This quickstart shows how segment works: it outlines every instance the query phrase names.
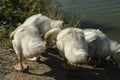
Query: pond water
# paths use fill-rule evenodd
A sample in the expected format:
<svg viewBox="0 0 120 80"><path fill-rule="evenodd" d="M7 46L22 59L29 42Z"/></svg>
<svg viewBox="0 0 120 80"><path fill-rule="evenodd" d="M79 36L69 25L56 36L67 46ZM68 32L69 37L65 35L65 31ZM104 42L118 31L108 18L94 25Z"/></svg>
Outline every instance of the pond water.
<svg viewBox="0 0 120 80"><path fill-rule="evenodd" d="M120 37L117 35L120 35L120 0L52 0L52 6L55 7L59 5L57 4L60 4L62 8L66 15L67 17L69 14L69 18L72 15L76 14L80 14L81 18L81 28L97 28L101 30L105 33L112 39L118 41L120 44Z"/></svg>

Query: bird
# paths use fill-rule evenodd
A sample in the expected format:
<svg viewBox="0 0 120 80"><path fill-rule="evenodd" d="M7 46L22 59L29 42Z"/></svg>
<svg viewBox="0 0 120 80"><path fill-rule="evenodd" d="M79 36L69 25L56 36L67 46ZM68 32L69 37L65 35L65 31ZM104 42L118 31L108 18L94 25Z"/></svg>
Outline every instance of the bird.
<svg viewBox="0 0 120 80"><path fill-rule="evenodd" d="M55 20L51 19L48 17L41 14L36 14L34 15L33 15L27 18L23 23L24 24L22 24L15 29L10 35L10 39L13 40L14 38L14 34L15 36L16 32L24 28L31 29L28 27L32 27L30 26L37 28L37 30L35 31L40 32L38 33L42 36L42 40L44 36L47 31L53 28L60 28L60 30L63 26L63 20ZM38 61L36 59L38 58L34 57L32 58L26 59L32 61Z"/></svg>
<svg viewBox="0 0 120 80"><path fill-rule="evenodd" d="M19 26L12 32L11 31L10 38L12 42L13 46L13 47L15 51L15 52L18 56L19 64L20 62L20 67L19 69L16 67L17 70L22 71L26 70L27 66L28 65L22 64L22 54L25 57L34 57L32 58L28 58L28 60L34 61L38 61L36 60L40 58L35 56L40 53L41 53L46 50L46 46L44 45L46 45L42 38L47 31L53 28L62 28L63 26L63 21L61 20L53 20L48 17L41 14L36 14L34 15L33 15L29 17ZM23 67L26 66L25 68Z"/></svg>
<svg viewBox="0 0 120 80"><path fill-rule="evenodd" d="M55 40L57 46L57 50L58 49L60 54L63 58L65 63L70 66L68 67L72 69L77 68L81 67L80 66L79 64L81 64L86 63L87 59L88 48L87 43L84 37L84 34L82 30L78 28L67 28L62 30L58 29L52 29L47 32L45 36L45 40L47 41L46 44L49 43L49 44L53 42L49 42L53 40L51 39L54 38L52 39L56 38L56 42ZM56 35L52 35L55 34L56 33ZM50 36L54 36L52 37Z"/></svg>
<svg viewBox="0 0 120 80"><path fill-rule="evenodd" d="M97 60L97 64L101 64L102 60L102 58L106 58L107 56L111 56L120 52L120 44L117 42L113 40L112 40L100 30L98 29L83 29L84 35L85 35L85 39L88 44L88 55L90 56L88 60L88 62L92 63L90 62L92 61L94 57L96 57L98 61Z"/></svg>
<svg viewBox="0 0 120 80"><path fill-rule="evenodd" d="M22 27L17 30L16 31L14 35L12 40L13 48L18 57L19 64L18 64L14 66L16 70L20 71L24 71L27 70L28 66L28 65L25 64L21 61L23 61L23 57L27 58L36 56L44 52L45 52L46 48L44 41L42 39L42 37L41 37L37 28L33 26L28 26L30 27L25 26L23 27Z"/></svg>
<svg viewBox="0 0 120 80"><path fill-rule="evenodd" d="M63 22L64 24L63 20L55 20L51 19L48 17L41 14L36 14L34 15L33 15L27 18L24 22L22 22L24 23L19 26L11 33L10 38L11 39L13 39L13 37L17 30L21 28L26 27L33 26L38 28L40 34L44 36L45 33L49 30L53 28L62 28L63 26Z"/></svg>

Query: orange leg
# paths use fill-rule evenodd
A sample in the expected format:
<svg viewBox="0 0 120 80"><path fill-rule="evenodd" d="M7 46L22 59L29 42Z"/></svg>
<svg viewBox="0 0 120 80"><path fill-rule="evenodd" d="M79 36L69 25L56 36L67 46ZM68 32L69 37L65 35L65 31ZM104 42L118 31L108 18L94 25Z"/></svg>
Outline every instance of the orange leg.
<svg viewBox="0 0 120 80"><path fill-rule="evenodd" d="M102 59L103 58L99 57L98 56L96 65L100 65L102 63Z"/></svg>
<svg viewBox="0 0 120 80"><path fill-rule="evenodd" d="M22 64L23 57L22 59L22 55L18 55L18 59L19 63L15 65L14 66L15 69L19 71L24 71L28 69L28 65L27 65L23 63Z"/></svg>
<svg viewBox="0 0 120 80"><path fill-rule="evenodd" d="M18 55L18 59L20 66L20 70L23 70L22 58L22 55Z"/></svg>
<svg viewBox="0 0 120 80"><path fill-rule="evenodd" d="M39 62L40 60L40 56L35 56L37 57L27 58L27 60L34 62Z"/></svg>
<svg viewBox="0 0 120 80"><path fill-rule="evenodd" d="M92 64L93 58L92 56L88 56L88 59L87 64Z"/></svg>

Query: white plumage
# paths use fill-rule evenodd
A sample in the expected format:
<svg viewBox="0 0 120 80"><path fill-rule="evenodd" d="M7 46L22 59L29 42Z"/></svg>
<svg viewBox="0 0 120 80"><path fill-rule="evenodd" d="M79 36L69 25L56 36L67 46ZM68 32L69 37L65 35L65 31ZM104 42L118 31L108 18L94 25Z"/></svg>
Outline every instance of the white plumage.
<svg viewBox="0 0 120 80"><path fill-rule="evenodd" d="M84 38L84 35L81 29L73 28L69 28L62 30L57 36L57 40L56 44L57 42L57 47L60 51L60 54L68 60L68 62L77 64L80 63L85 63L87 60L87 55L88 49L87 44Z"/></svg>
<svg viewBox="0 0 120 80"><path fill-rule="evenodd" d="M97 29L98 30L94 29L84 29L83 32L84 30L85 38L88 44L89 54L91 56L97 56L104 57L108 56L113 55L116 53L120 52L120 44L110 39L101 31Z"/></svg>
<svg viewBox="0 0 120 80"><path fill-rule="evenodd" d="M37 14L32 16L31 16L27 19L26 20L23 24L23 25L34 26L39 28L40 33L44 34L49 30L53 28L62 28L63 24L63 21L61 20L53 20L47 17L48 16L44 16L41 14Z"/></svg>
<svg viewBox="0 0 120 80"><path fill-rule="evenodd" d="M26 19L23 24L19 26L11 33L10 38L13 39L13 46L16 51L15 47L16 47L15 44L17 44L17 46L21 46L23 48L25 46L25 48L23 51L27 54L25 54L23 55L27 57L28 56L29 58L30 54L31 56L32 57L31 53L32 54L34 53L28 52L31 50L27 51L25 50L29 45L29 49L30 48L33 49L31 48L35 48L38 46L36 45L35 47L35 44L40 44L42 42L41 36L44 35L47 31L53 28L62 28L63 22L64 21L58 20L53 20L47 17L42 15L43 14L35 14L37 15L33 15ZM19 52L22 50L19 48L18 49L17 53ZM40 33L43 34L40 36L39 32ZM27 44L27 46L24 45L21 44ZM30 45L34 45L33 47ZM35 41L34 42L34 43L31 42ZM28 46L28 41L29 43L29 44ZM20 51L19 50L20 49Z"/></svg>
<svg viewBox="0 0 120 80"><path fill-rule="evenodd" d="M57 47L60 52L60 53L64 59L65 58L69 63L79 64L77 63L85 63L87 60L87 53L88 49L87 44L85 40L84 35L81 29L75 28L69 28L61 30L56 28L57 29L52 29L47 32L45 36L45 40L47 40L47 43L51 43L51 41L55 38L57 39L56 42ZM54 35L55 34L57 35Z"/></svg>
<svg viewBox="0 0 120 80"><path fill-rule="evenodd" d="M26 20L23 24L17 27L10 35L10 39L12 40L13 46L13 47L15 51L18 56L18 59L20 63L20 68L18 67L14 67L18 70L22 71L26 70L28 66L26 64L25 67L22 63L22 55L23 53L24 57L32 57L36 56L41 53L45 51L46 49L46 47L42 39L42 35L43 37L45 33L49 30L53 28L62 28L63 22L64 21L58 20L53 20L47 17L42 15L43 14L38 14L31 16L28 18Z"/></svg>
<svg viewBox="0 0 120 80"><path fill-rule="evenodd" d="M45 51L46 49L46 47L42 40L41 36L40 36L38 31L36 30L38 29L33 26L28 26L30 27L22 28L21 28L17 30L15 36L14 34L14 39L12 40L14 51L15 49L16 54L18 54L18 55L23 53L24 57L33 57Z"/></svg>
<svg viewBox="0 0 120 80"><path fill-rule="evenodd" d="M53 28L62 28L63 26L63 21L61 20L53 20L47 17L42 15L43 14L35 14L37 15L33 15L26 19L23 24L22 23L19 27L15 28L17 29L15 30L11 33L10 38L13 38L14 35L18 29L26 27L33 26L37 28L38 28L39 33L41 33L43 35L49 30Z"/></svg>

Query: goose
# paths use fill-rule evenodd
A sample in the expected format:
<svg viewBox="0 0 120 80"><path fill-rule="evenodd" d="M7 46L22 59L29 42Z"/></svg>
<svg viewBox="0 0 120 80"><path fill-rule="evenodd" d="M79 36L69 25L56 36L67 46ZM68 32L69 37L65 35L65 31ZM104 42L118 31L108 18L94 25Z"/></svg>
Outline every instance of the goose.
<svg viewBox="0 0 120 80"><path fill-rule="evenodd" d="M16 70L21 71L25 71L28 67L29 66L23 63L22 62L23 56L26 58L33 57L38 55L42 53L46 50L46 47L44 41L43 42L41 35L40 37L39 30L38 31L37 27L31 26L28 27L26 26L23 27L17 30L13 37L15 39L12 39L12 42L14 50L18 57L19 64L18 64L14 66Z"/></svg>
<svg viewBox="0 0 120 80"><path fill-rule="evenodd" d="M98 57L98 64L100 64L102 60L101 58L104 58L108 56L111 56L119 52L120 52L120 44L117 42L112 40L106 36L103 32L98 29L83 29L83 30L85 37L86 42L87 40L88 46L88 55L92 57L89 57L88 62L90 62L90 64L93 58L94 57Z"/></svg>
<svg viewBox="0 0 120 80"><path fill-rule="evenodd" d="M41 14L37 14L33 15L27 18L24 22L22 22L24 23L19 26L11 33L10 38L11 39L13 39L13 37L17 30L21 28L26 27L33 26L38 28L39 29L39 33L42 35L43 35L49 30L53 28L62 28L63 26L63 20L53 20L49 18L48 17Z"/></svg>
<svg viewBox="0 0 120 80"><path fill-rule="evenodd" d="M65 61L66 59L67 64L71 66L73 66L69 68L75 67L74 68L81 66L77 64L85 63L87 60L87 55L88 51L87 42L85 41L84 34L82 30L77 28L67 28L62 30L58 29L52 29L48 31L45 35L45 38L47 46L48 46L53 42L49 42L56 38L56 42L55 40L57 47L58 51L59 49L60 54L64 59ZM48 42L49 44L47 44ZM54 37L51 37L52 36Z"/></svg>
<svg viewBox="0 0 120 80"><path fill-rule="evenodd" d="M15 35L18 30L19 32L19 28L20 30L24 28L30 29L28 28L32 26L36 28L37 28L39 32L43 39L44 34L49 30L53 28L60 28L60 30L63 26L63 21L61 20L53 20L49 18L48 17L41 14L36 14L34 15L33 15L27 18L24 22L24 23L17 27L10 35L10 39L13 40L14 39L14 35ZM26 59L32 61L36 61L40 58L38 57L39 58L34 57L32 58L31 58Z"/></svg>

